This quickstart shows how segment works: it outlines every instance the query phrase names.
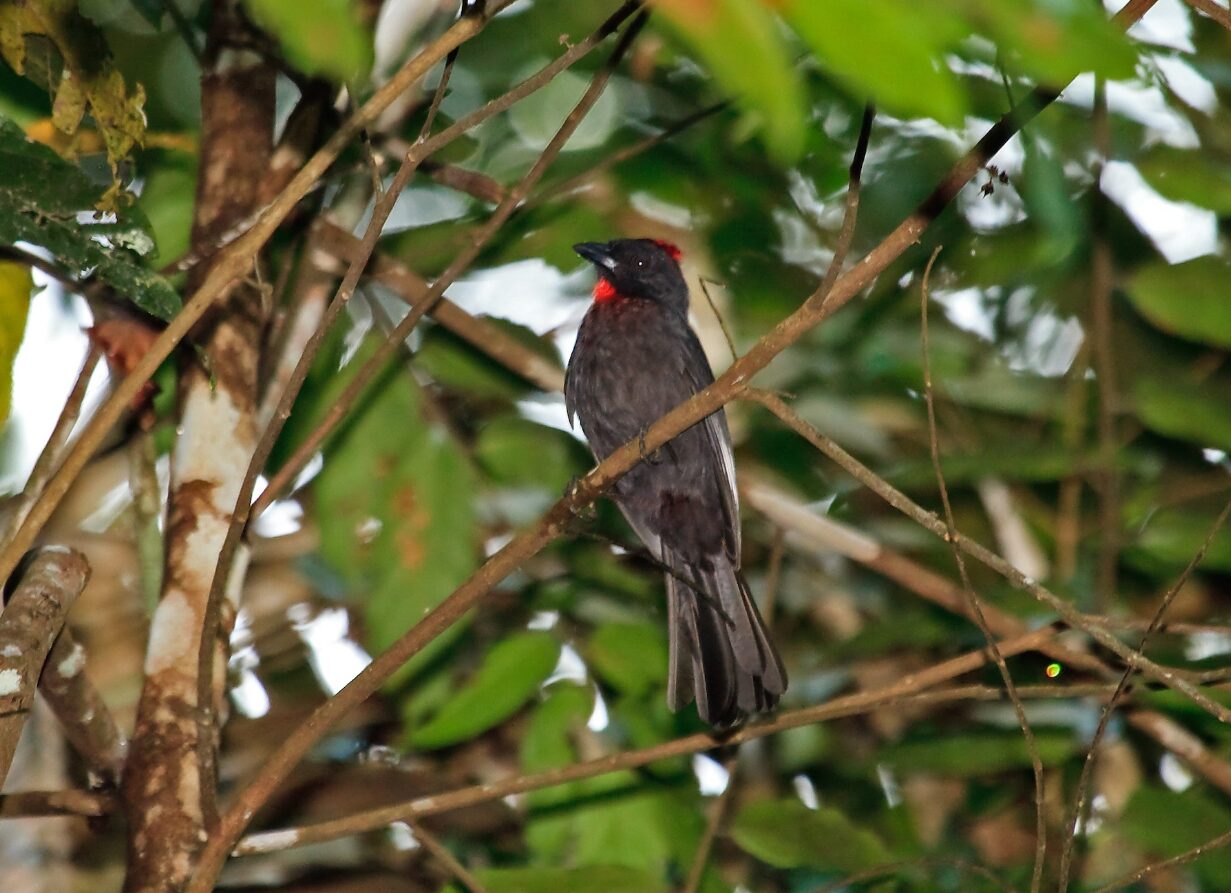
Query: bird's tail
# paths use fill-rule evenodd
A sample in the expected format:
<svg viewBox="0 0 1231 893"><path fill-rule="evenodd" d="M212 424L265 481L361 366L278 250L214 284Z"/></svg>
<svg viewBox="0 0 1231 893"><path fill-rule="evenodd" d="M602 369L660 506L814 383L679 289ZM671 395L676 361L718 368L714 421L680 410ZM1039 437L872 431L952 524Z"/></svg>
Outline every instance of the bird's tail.
<svg viewBox="0 0 1231 893"><path fill-rule="evenodd" d="M670 643L668 703L676 711L695 698L701 719L714 727L729 727L745 715L772 709L787 686L787 676L743 577L725 556L714 557L709 568L699 568L667 550L666 561L671 571L666 578Z"/></svg>

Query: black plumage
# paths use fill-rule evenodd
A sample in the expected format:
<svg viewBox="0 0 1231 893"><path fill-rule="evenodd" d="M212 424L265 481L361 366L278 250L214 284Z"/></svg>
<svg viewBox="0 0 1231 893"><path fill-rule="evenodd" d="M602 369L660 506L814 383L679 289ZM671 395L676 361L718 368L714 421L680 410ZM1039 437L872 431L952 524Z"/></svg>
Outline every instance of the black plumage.
<svg viewBox="0 0 1231 893"><path fill-rule="evenodd" d="M670 654L668 701L675 711L695 698L701 718L716 727L730 726L743 715L771 709L787 686L786 674L740 571L740 524L730 437L724 411L720 410L680 434L633 468L614 485L612 496L641 540L666 568ZM600 272L594 303L583 320L567 371L565 393L570 422L576 415L599 461L626 442L638 438L659 417L713 381L709 364L688 322L688 292L675 247L647 239L623 239L604 244L582 243L574 248Z"/></svg>

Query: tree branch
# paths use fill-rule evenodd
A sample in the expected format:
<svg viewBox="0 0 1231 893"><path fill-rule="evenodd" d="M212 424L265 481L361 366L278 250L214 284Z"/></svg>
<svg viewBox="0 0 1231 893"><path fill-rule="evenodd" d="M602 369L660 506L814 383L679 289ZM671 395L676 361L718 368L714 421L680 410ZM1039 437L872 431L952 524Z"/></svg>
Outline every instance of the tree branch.
<svg viewBox="0 0 1231 893"><path fill-rule="evenodd" d="M945 704L968 700L1001 701L1005 696L1001 689L975 685L926 690L943 681L974 671L988 662L988 652L984 649L943 662L884 688L837 697L825 704L785 712L719 739L703 732L643 748L540 772L426 796L305 826L255 833L244 838L233 851L236 856L262 854L375 830L409 817L421 818L515 795L619 771L639 768L659 761L753 740L793 728L858 715L902 704ZM1109 684L1094 685L1021 687L1021 696L1045 698L1108 695L1112 689ZM999 643L1003 653L1011 655L1034 648L1050 631L1045 629Z"/></svg>
<svg viewBox="0 0 1231 893"><path fill-rule="evenodd" d="M226 710L226 677L198 659L199 652L219 653L225 669L230 629L209 622L211 585L242 478L258 439L258 388L268 304L256 283L233 280L219 296L216 309L193 332L205 361L185 352L177 382L177 434L171 457L161 592L151 620L140 700L122 786L129 824L125 893L170 893L182 886L216 812L216 754ZM250 35L252 27L227 1L212 4L201 90L201 152L191 234L191 243L200 254L260 206L274 148L276 68L261 55L235 53L235 43ZM190 273L190 288L213 274L213 264ZM237 602L240 576L231 589Z"/></svg>
<svg viewBox="0 0 1231 893"><path fill-rule="evenodd" d="M421 302L415 305L369 359L359 368L316 427L305 438L285 464L271 477L267 486L251 509L256 516L299 474L354 405L422 318L443 295L445 291L471 264L486 244L517 208L553 161L604 90L617 62L622 57L644 18L639 16L628 28L615 48L607 64L594 75L586 91L531 168L475 233L469 246L458 254L442 274L428 289ZM413 147L406 157L408 164L417 164L424 153L424 143ZM367 254L359 252L365 261L372 249L367 248ZM598 30L606 31L607 23Z"/></svg>
<svg viewBox="0 0 1231 893"><path fill-rule="evenodd" d="M559 391L563 389L564 371L542 356L528 349L497 326L483 319L472 316L442 295L427 312L444 328L481 350L529 382L546 391ZM368 275L387 287L414 309L424 302L430 286L418 274L386 255L377 253L369 266ZM358 256L359 240L339 227L324 221L320 226L320 248L342 261L351 262Z"/></svg>
<svg viewBox="0 0 1231 893"><path fill-rule="evenodd" d="M612 482L639 461L645 451L653 451L742 392L748 379L780 353L861 291L906 250L956 194L1017 131L1057 95L1051 91L1039 90L998 123L959 161L928 198L877 247L837 282L824 299L815 293L795 312L782 321L712 384L662 417L639 438L621 447L578 482L567 497L558 501L532 528L514 538L494 554L464 583L290 734L265 764L257 780L239 793L203 852L201 867L185 893L207 893L226 856L253 815L304 754L348 711L371 695L389 675L476 604L495 585L564 531L575 510L595 500ZM1131 24L1151 6L1154 0L1131 0L1116 18L1123 25Z"/></svg>
<svg viewBox="0 0 1231 893"><path fill-rule="evenodd" d="M26 718L34 701L37 682L56 638L60 633L69 609L83 589L89 577L89 565L81 553L64 547L52 546L35 551L19 583L0 614L0 787L8 774Z"/></svg>
<svg viewBox="0 0 1231 893"><path fill-rule="evenodd" d="M7 509L3 530L0 534L0 544L10 543L28 515L31 507L45 488L61 457L73 429L79 417L89 383L100 358L100 351L92 343L86 354L80 371L67 397L51 433L32 470L22 492Z"/></svg>
<svg viewBox="0 0 1231 893"><path fill-rule="evenodd" d="M1126 665L1182 694L1223 722L1231 722L1231 710L1214 701L1175 671L1151 661L1110 633L1094 618L1078 611L1061 598L1024 575L1001 557L959 533L953 538L963 552L991 569L1015 586L1047 605L1070 626L1084 631L1100 644L1120 657ZM765 406L798 433L891 505L943 540L950 535L944 522L882 479L835 443L802 419L775 394L749 389L747 395Z"/></svg>
<svg viewBox="0 0 1231 893"><path fill-rule="evenodd" d="M125 758L127 745L110 710L85 673L86 654L67 626L61 630L49 653L39 683L39 690L62 726L66 738L81 758L94 783L105 788L118 786Z"/></svg>
<svg viewBox="0 0 1231 893"><path fill-rule="evenodd" d="M369 126L401 94L420 79L448 53L482 30L488 20L512 0L491 0L480 14L465 16L429 44L374 93L303 166L283 190L236 239L217 252L207 276L129 374L120 381L110 398L100 407L32 507L28 519L0 552L0 580L8 578L105 436L156 369L217 300L228 292L233 282L247 274L259 250L303 196L307 194L359 132Z"/></svg>

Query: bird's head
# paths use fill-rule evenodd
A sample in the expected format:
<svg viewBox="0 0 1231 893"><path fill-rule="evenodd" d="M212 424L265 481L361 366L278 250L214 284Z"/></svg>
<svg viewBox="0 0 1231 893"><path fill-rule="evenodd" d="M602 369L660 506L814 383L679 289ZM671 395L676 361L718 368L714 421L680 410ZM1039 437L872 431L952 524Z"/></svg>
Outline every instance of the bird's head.
<svg viewBox="0 0 1231 893"><path fill-rule="evenodd" d="M594 264L599 276L594 292L595 301L602 302L622 297L653 300L686 313L688 306L688 289L679 265L681 253L677 247L665 241L646 239L619 239L604 243L580 243L572 246L577 253Z"/></svg>

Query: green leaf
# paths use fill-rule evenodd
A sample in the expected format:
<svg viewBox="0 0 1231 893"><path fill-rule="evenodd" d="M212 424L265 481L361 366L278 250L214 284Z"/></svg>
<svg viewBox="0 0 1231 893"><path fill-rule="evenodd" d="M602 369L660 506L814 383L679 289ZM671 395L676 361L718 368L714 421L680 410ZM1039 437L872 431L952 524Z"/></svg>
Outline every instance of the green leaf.
<svg viewBox="0 0 1231 893"><path fill-rule="evenodd" d="M1058 261L1069 255L1082 239L1084 224L1064 174L1060 160L1040 147L1038 140L1028 139L1024 140L1025 156L1022 174L1017 183L1029 214L1037 223L1047 250L1045 256Z"/></svg>
<svg viewBox="0 0 1231 893"><path fill-rule="evenodd" d="M575 756L572 741L573 733L583 726L594 707L594 696L589 688L567 683L558 683L549 687L546 697L534 712L521 743L521 760L526 772L538 772L568 764ZM553 787L529 793L530 802L539 802L536 798L545 795L552 798Z"/></svg>
<svg viewBox="0 0 1231 893"><path fill-rule="evenodd" d="M1136 52L1122 30L1113 24L1100 4L1069 0L998 0L994 3L986 3L981 0L965 0L966 11L976 25L985 27L1001 51L1007 55L1011 71L1020 71L1051 86L1061 87L1081 72L1093 71L1110 79L1122 79L1132 76L1136 61ZM947 6L946 0L940 0L939 8Z"/></svg>
<svg viewBox="0 0 1231 893"><path fill-rule="evenodd" d="M512 715L532 697L556 665L561 650L558 641L548 633L527 632L508 637L490 650L478 672L431 720L419 728L410 730L408 740L415 748L428 749L446 746L467 740L493 727Z"/></svg>
<svg viewBox="0 0 1231 893"><path fill-rule="evenodd" d="M743 107L756 116L764 130L764 142L769 153L780 164L786 166L797 160L805 147L807 121L804 100L799 79L777 27L774 17L759 0L661 0L655 7L657 13L671 24L679 38L700 56L722 88L738 97Z"/></svg>
<svg viewBox="0 0 1231 893"><path fill-rule="evenodd" d="M554 864L566 859L577 865L618 865L655 870L660 875L671 861L684 862L694 850L703 826L694 786L679 791L632 772L614 772L528 793L530 808L524 836L535 857ZM548 697L534 710L522 742L523 771L535 772L573 763L580 759L575 742L586 734L585 724L593 708L594 698L590 688L563 683L550 687Z"/></svg>
<svg viewBox="0 0 1231 893"><path fill-rule="evenodd" d="M570 71L564 71L542 88L516 104L509 111L509 122L517 134L527 145L536 150L543 150L558 131L565 116L579 101L589 85L589 78ZM604 145L619 124L621 102L617 85L613 82L601 95L565 144L565 151L576 151L596 148ZM545 60L540 59L524 68L518 80L533 75Z"/></svg>
<svg viewBox="0 0 1231 893"><path fill-rule="evenodd" d="M153 164L145 178L142 194L137 203L148 219L156 247L155 257L168 261L183 256L189 250L197 184L196 159L182 153L166 153L166 157Z"/></svg>
<svg viewBox="0 0 1231 893"><path fill-rule="evenodd" d="M497 483L520 487L536 486L548 491L554 496L559 495L571 479L585 470L584 457L579 453L577 441L565 432L531 422L519 416L503 415L492 420L480 430L475 449L476 459Z"/></svg>
<svg viewBox="0 0 1231 893"><path fill-rule="evenodd" d="M164 0L131 0L131 4L143 18L156 28L160 27L161 22L165 12L165 4Z"/></svg>
<svg viewBox="0 0 1231 893"><path fill-rule="evenodd" d="M929 116L950 125L962 122L966 102L956 80L944 63L944 47L968 29L944 9L925 10L903 0L791 0L783 5L786 18L815 51L822 66L832 71L843 81L895 114L906 116Z"/></svg>
<svg viewBox="0 0 1231 893"><path fill-rule="evenodd" d="M1136 163L1136 167L1149 184L1165 197L1176 201L1187 202L1222 213L1231 212L1231 170L1204 148L1195 150L1181 149L1159 143L1147 151Z"/></svg>
<svg viewBox="0 0 1231 893"><path fill-rule="evenodd" d="M474 569L477 559L473 472L457 445L445 433L424 421L418 385L400 369L354 414L349 426L327 450L324 468L315 483L317 518L322 534L321 557L342 575L364 605L366 643L375 651L384 650L464 581ZM448 635L437 639L410 662L405 674L431 660L463 628L456 624ZM376 344L369 340L341 375L335 375L328 388L342 385Z"/></svg>
<svg viewBox="0 0 1231 893"><path fill-rule="evenodd" d="M1215 515L1193 510L1181 511L1165 508L1150 512L1126 552L1126 557L1135 564L1156 573L1168 574L1186 565L1204 541L1215 519ZM1214 538L1201 564L1203 570L1231 571L1231 532L1225 526Z"/></svg>
<svg viewBox="0 0 1231 893"><path fill-rule="evenodd" d="M1141 268L1128 284L1128 295L1136 309L1159 329L1189 339L1222 347L1231 347L1231 303L1226 296L1226 285L1231 277L1231 264L1225 258L1208 256L1173 265L1158 260Z"/></svg>
<svg viewBox="0 0 1231 893"><path fill-rule="evenodd" d="M519 397L533 390L532 386L505 366L441 326L434 326L425 331L419 348L416 352L416 366L422 369L440 385L480 399L509 400ZM527 328L503 319L489 317L486 320L537 353L559 365L559 358L550 344Z"/></svg>
<svg viewBox="0 0 1231 893"><path fill-rule="evenodd" d="M563 893L567 891L600 891L607 893L663 893L669 889L664 880L646 872L615 866L594 866L574 869L544 868L489 869L477 871L476 875L485 888L493 893ZM465 893L459 887L453 886L447 888L448 893Z"/></svg>
<svg viewBox="0 0 1231 893"><path fill-rule="evenodd" d="M874 833L859 827L839 811L831 808L812 810L796 799L758 800L742 808L732 823L731 836L742 849L762 861L779 868L809 867L824 870L854 872L891 862L893 857L885 843Z"/></svg>
<svg viewBox="0 0 1231 893"><path fill-rule="evenodd" d="M925 772L953 776L969 777L996 773L1030 765L1030 757L1024 740L1019 733L976 732L939 738L905 742L889 746L880 753L882 761L906 772ZM1069 733L1040 730L1035 732L1040 756L1045 767L1059 764L1079 750L1079 742Z"/></svg>
<svg viewBox="0 0 1231 893"><path fill-rule="evenodd" d="M1158 433L1192 442L1202 447L1231 450L1231 404L1226 386L1191 383L1177 378L1161 378L1154 375L1144 375L1135 382L1133 392L1137 415L1147 426Z"/></svg>
<svg viewBox="0 0 1231 893"><path fill-rule="evenodd" d="M348 0L244 0L255 20L278 40L291 63L305 74L323 76L342 83L354 81L366 73L372 62L372 36L361 23L358 5Z"/></svg>
<svg viewBox="0 0 1231 893"><path fill-rule="evenodd" d="M11 405L13 365L24 334L33 281L29 268L16 262L0 261L0 427L7 420Z"/></svg>
<svg viewBox="0 0 1231 893"><path fill-rule="evenodd" d="M180 307L179 295L166 279L140 265L138 257L150 254L155 246L143 215L134 207L120 209L115 223L79 222L79 214L90 211L100 200L106 187L91 182L79 168L65 161L47 147L27 140L23 132L12 122L0 117L0 244L24 241L47 248L72 273L80 276L90 271L122 296L148 312L164 319L170 319Z"/></svg>
<svg viewBox="0 0 1231 893"><path fill-rule="evenodd" d="M1125 837L1148 856L1166 858L1175 856L1224 833L1231 824L1231 812L1203 795L1197 787L1178 793L1151 786L1143 785L1136 790L1126 807L1120 823ZM1225 850L1215 850L1202 857L1195 865L1209 889L1231 889L1231 853Z"/></svg>
<svg viewBox="0 0 1231 893"><path fill-rule="evenodd" d="M591 666L607 682L621 692L637 695L664 684L666 676L667 650L665 634L659 625L610 623L601 627L590 637L587 653Z"/></svg>

